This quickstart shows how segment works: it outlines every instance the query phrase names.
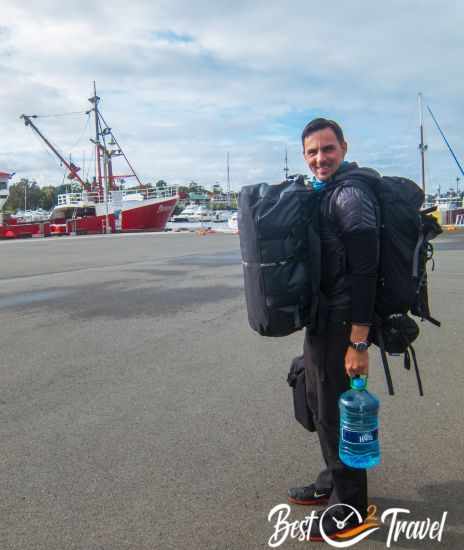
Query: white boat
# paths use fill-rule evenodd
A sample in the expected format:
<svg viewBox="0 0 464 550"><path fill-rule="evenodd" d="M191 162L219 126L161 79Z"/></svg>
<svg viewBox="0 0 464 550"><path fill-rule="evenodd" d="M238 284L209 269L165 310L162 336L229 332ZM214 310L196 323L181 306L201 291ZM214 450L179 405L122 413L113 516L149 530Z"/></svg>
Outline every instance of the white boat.
<svg viewBox="0 0 464 550"><path fill-rule="evenodd" d="M36 210L27 210L25 211L19 210L13 215L11 217L17 220L18 223L32 223L46 221L51 217L49 212L42 209L38 209Z"/></svg>
<svg viewBox="0 0 464 550"><path fill-rule="evenodd" d="M236 212L232 214L228 220L228 227L235 232L238 232L238 212Z"/></svg>
<svg viewBox="0 0 464 550"><path fill-rule="evenodd" d="M208 222L212 221L212 213L207 207L203 205L189 204L180 214L172 217L172 221L175 223L182 222Z"/></svg>
<svg viewBox="0 0 464 550"><path fill-rule="evenodd" d="M232 211L228 210L213 210L211 213L212 217L212 221L217 222L228 222L229 219L233 213Z"/></svg>

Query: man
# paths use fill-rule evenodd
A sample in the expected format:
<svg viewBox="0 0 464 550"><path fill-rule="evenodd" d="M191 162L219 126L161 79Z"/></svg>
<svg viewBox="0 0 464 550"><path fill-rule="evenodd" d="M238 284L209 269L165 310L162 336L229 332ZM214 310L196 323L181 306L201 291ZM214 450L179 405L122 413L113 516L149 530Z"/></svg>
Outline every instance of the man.
<svg viewBox="0 0 464 550"><path fill-rule="evenodd" d="M350 377L368 373L369 359L368 351L370 326L373 321L379 252L379 212L376 200L363 185L354 185L354 179L361 180L368 185L380 177L376 172L345 161L347 146L342 130L336 122L319 118L307 124L302 133L303 157L314 175L313 188L321 192L320 227L322 261L321 276L321 291L327 302L327 322L317 334L305 333L304 356L308 406L312 411L326 467L311 485L289 489L289 502L303 505L326 504L330 507L339 503L353 506L364 520L367 514L367 479L366 470L350 468L341 462L338 455L339 435L339 416L338 401L341 394L350 388ZM337 521L329 516L340 514L346 516L348 508L334 506L324 516L324 531L333 538L343 530L359 525L354 516L347 522ZM318 525L313 523L310 540L322 540Z"/></svg>

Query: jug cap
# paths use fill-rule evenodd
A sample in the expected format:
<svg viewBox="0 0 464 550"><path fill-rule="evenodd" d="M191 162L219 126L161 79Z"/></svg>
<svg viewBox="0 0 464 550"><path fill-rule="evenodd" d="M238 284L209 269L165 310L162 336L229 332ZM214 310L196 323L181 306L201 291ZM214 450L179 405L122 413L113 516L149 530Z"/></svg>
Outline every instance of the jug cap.
<svg viewBox="0 0 464 550"><path fill-rule="evenodd" d="M358 375L352 378L351 379L351 384L350 384L352 389L360 391L366 389L367 389L367 375L362 377Z"/></svg>

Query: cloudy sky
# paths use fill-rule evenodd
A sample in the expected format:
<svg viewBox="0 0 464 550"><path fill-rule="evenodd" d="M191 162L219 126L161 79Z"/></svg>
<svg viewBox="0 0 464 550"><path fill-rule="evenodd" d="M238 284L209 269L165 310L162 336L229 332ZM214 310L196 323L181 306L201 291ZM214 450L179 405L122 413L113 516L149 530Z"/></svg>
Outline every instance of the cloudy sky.
<svg viewBox="0 0 464 550"><path fill-rule="evenodd" d="M388 174L419 178L417 92L424 92L424 103L431 106L459 158L464 159L463 2L444 0L397 0L305 1L145 0L98 2L94 0L2 0L0 27L1 123L0 171L16 171L16 177L36 178L40 184L61 184L64 170L19 118L21 114L54 115L88 110L94 79L101 99L101 110L143 180L155 181L161 178L176 185L194 180L208 186L226 181L226 156L229 151L232 188L261 181L276 182L282 178L286 147L291 172L305 172L298 135L307 121L316 116L328 116L342 123L349 146L349 158ZM90 138L92 123L85 114L36 119L40 129L87 174L92 175ZM425 119L429 151L427 172L429 190L454 186L459 173L428 115Z"/></svg>

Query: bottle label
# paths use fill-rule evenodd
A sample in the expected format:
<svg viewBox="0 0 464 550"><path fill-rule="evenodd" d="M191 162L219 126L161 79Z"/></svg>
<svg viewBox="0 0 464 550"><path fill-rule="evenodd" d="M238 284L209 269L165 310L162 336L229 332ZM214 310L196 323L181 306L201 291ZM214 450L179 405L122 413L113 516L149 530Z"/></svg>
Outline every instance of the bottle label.
<svg viewBox="0 0 464 550"><path fill-rule="evenodd" d="M343 427L342 430L342 440L348 443L361 444L370 443L378 439L378 428L370 431L353 431Z"/></svg>

